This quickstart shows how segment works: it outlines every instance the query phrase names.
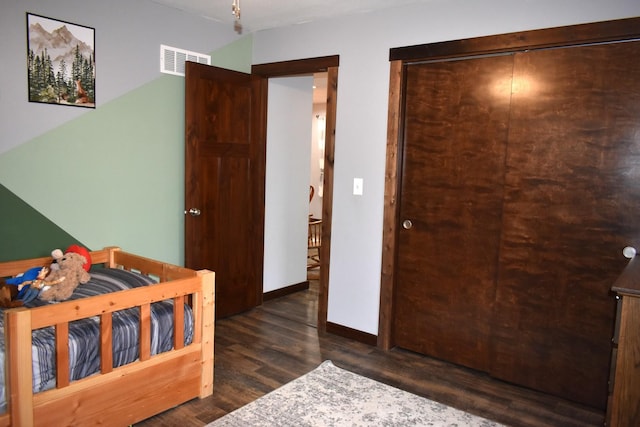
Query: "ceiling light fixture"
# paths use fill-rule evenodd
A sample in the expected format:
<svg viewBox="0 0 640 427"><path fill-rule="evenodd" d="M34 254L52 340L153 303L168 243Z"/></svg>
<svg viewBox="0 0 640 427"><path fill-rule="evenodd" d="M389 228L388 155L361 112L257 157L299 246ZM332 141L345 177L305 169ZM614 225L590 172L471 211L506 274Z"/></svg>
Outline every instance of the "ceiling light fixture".
<svg viewBox="0 0 640 427"><path fill-rule="evenodd" d="M241 13L240 4L240 0L233 0L232 3L232 13L235 17L234 28L239 34L242 32L242 27L240 21Z"/></svg>
<svg viewBox="0 0 640 427"><path fill-rule="evenodd" d="M236 20L240 20L241 13L240 6L240 0L233 0L232 5L232 13L235 17Z"/></svg>

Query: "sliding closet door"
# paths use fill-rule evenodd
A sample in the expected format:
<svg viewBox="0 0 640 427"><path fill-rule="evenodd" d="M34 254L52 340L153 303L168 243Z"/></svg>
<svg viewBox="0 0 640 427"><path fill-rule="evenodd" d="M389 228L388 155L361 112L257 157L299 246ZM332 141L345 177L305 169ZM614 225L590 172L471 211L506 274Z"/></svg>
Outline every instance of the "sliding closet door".
<svg viewBox="0 0 640 427"><path fill-rule="evenodd" d="M494 376L601 408L605 406L615 303L609 289L628 261L622 255L623 246L640 246L640 60L640 41L518 53L515 57L512 105L505 186L505 197L494 332L495 344L491 372Z"/></svg>
<svg viewBox="0 0 640 427"><path fill-rule="evenodd" d="M512 69L512 55L493 57L407 65L404 110L404 129L402 177L400 199L400 221L404 227L399 231L394 298L395 302L393 332L395 344L401 347L478 369L487 370L489 363L489 337L495 290L503 192L505 146L507 137Z"/></svg>

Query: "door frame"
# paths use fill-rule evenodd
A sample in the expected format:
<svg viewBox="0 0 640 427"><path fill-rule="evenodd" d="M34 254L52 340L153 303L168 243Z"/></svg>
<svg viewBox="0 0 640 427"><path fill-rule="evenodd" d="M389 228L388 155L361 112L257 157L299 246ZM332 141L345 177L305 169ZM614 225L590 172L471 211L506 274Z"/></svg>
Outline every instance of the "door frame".
<svg viewBox="0 0 640 427"><path fill-rule="evenodd" d="M322 238L319 288L317 322L317 330L322 333L326 332L328 305L328 286L332 216L334 169L335 137L335 130L337 106L337 86L339 59L339 55L269 63L252 65L251 74L263 78L262 105L267 106L267 79L274 77L289 77L320 72L327 72L327 80L325 136L324 171L322 213L323 224L322 229Z"/></svg>
<svg viewBox="0 0 640 427"><path fill-rule="evenodd" d="M403 115L405 65L421 61L442 60L455 58L497 54L510 52L549 48L632 39L640 36L640 18L628 18L617 20L511 33L404 47L390 49L390 84L389 93L383 226L383 237L378 338L377 343L378 347L387 350L396 345L392 334L394 318L394 294L397 242L397 236L400 229L399 207L400 203L398 198L401 193L403 154Z"/></svg>

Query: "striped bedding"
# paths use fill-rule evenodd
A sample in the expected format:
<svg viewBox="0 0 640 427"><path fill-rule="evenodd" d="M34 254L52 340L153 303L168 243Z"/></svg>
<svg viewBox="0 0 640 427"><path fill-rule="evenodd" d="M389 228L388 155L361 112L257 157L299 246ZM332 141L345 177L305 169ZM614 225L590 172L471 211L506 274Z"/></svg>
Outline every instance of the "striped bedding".
<svg viewBox="0 0 640 427"><path fill-rule="evenodd" d="M77 380L98 372L100 368L99 345L99 317L73 321L69 326L69 346L70 380ZM91 271L91 279L88 283L80 285L74 292L70 300L92 296L154 284L152 279L134 272L124 270L100 268ZM113 363L116 367L135 361L139 354L138 338L139 334L139 310L135 308L113 313ZM38 392L55 387L55 342L53 328L44 328L33 332L32 354L33 360L33 391ZM170 350L173 346L173 301L169 300L151 304L151 353L156 354ZM190 344L193 337L193 318L191 308L185 304L185 324L184 329L185 345ZM0 367L5 367L4 313L0 308ZM6 411L5 370L0 369L0 413ZM27 305L31 307L47 305L47 302L36 300Z"/></svg>

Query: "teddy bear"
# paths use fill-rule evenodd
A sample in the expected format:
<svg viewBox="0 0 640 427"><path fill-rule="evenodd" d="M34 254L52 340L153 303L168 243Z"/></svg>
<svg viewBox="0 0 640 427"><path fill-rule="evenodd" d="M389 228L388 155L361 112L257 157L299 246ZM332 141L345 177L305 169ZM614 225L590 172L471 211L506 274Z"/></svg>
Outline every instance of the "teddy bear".
<svg viewBox="0 0 640 427"><path fill-rule="evenodd" d="M90 275L87 269L87 263L90 268L90 263L85 256L73 251L68 251L63 254L59 250L52 253L55 259L56 268L52 268L42 284L43 286L38 298L45 301L62 301L69 298L78 285L89 282Z"/></svg>

